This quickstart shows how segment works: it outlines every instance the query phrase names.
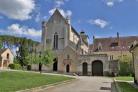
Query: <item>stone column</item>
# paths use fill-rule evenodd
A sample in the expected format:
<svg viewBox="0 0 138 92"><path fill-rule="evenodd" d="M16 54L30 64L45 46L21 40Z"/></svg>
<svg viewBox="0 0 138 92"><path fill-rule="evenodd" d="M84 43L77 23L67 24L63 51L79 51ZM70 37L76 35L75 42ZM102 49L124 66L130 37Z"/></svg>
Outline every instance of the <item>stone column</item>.
<svg viewBox="0 0 138 92"><path fill-rule="evenodd" d="M92 75L92 74L91 71L92 73L92 68L90 67L92 67L90 63L88 63L88 75Z"/></svg>

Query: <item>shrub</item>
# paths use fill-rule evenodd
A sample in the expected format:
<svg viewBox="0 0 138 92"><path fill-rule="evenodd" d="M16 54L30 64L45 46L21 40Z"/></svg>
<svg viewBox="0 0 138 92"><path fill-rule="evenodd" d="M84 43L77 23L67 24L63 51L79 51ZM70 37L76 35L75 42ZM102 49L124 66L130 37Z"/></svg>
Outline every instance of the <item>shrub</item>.
<svg viewBox="0 0 138 92"><path fill-rule="evenodd" d="M132 70L130 66L130 63L128 62L120 62L120 68L119 75L122 76L131 76L132 74Z"/></svg>
<svg viewBox="0 0 138 92"><path fill-rule="evenodd" d="M15 65L14 67L14 64L10 64L7 66L11 69L14 69Z"/></svg>
<svg viewBox="0 0 138 92"><path fill-rule="evenodd" d="M16 70L21 69L22 69L21 65L19 64L13 64L15 65L15 69L18 69Z"/></svg>
<svg viewBox="0 0 138 92"><path fill-rule="evenodd" d="M9 66L7 66L11 69L15 69L17 70L21 69L21 65L19 64L9 64Z"/></svg>

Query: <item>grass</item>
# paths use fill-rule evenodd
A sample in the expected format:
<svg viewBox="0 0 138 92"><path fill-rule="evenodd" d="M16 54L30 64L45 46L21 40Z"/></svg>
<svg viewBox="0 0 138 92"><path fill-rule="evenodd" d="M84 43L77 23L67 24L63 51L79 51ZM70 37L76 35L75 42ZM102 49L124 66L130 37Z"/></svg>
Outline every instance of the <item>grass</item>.
<svg viewBox="0 0 138 92"><path fill-rule="evenodd" d="M117 83L119 87L121 92L138 92L138 89L133 87L132 85L126 82L117 82Z"/></svg>
<svg viewBox="0 0 138 92"><path fill-rule="evenodd" d="M22 90L35 87L39 87L39 86L51 84L64 81L67 80L74 79L72 78L63 76L53 75L45 75L37 73L23 72L14 72L8 71L10 72L0 72L0 92L14 92L20 90Z"/></svg>
<svg viewBox="0 0 138 92"><path fill-rule="evenodd" d="M133 77L125 76L118 76L120 77L115 77L116 80L123 81L133 81L135 79Z"/></svg>

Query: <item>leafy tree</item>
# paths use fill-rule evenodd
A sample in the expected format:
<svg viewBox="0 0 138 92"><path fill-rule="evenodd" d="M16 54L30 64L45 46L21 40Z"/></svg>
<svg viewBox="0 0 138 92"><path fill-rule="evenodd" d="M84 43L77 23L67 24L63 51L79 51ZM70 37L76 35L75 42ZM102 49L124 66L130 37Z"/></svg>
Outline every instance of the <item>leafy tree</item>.
<svg viewBox="0 0 138 92"><path fill-rule="evenodd" d="M20 45L18 53L17 58L19 61L19 63L22 67L22 69L24 65L25 66L28 64L27 57L29 53L29 51L27 47L28 46L23 45L26 44L25 39L23 39Z"/></svg>
<svg viewBox="0 0 138 92"><path fill-rule="evenodd" d="M43 52L42 51L41 62L42 64L47 65L53 63L54 56L54 52L53 54L52 50L48 49L46 50Z"/></svg>
<svg viewBox="0 0 138 92"><path fill-rule="evenodd" d="M39 64L38 60L39 62L41 58L40 58L39 54L31 53L27 56L28 64L32 65L33 64Z"/></svg>
<svg viewBox="0 0 138 92"><path fill-rule="evenodd" d="M39 53L33 52L32 54L28 55L28 58L29 64L38 64L39 66L39 70L41 74L43 64L44 65L48 65L53 63L54 55L52 51L48 49L46 50L43 52L37 52Z"/></svg>
<svg viewBox="0 0 138 92"><path fill-rule="evenodd" d="M3 46L1 42L0 44L0 48L1 50Z"/></svg>
<svg viewBox="0 0 138 92"><path fill-rule="evenodd" d="M125 76L132 75L132 56L126 55L128 56L123 56L119 58L120 67L119 74L120 75Z"/></svg>
<svg viewBox="0 0 138 92"><path fill-rule="evenodd" d="M54 55L52 51L53 50L48 49L46 50L43 52L42 51L42 56L40 52L40 55L39 68L39 70L41 74L42 66L43 65L48 65L53 63Z"/></svg>

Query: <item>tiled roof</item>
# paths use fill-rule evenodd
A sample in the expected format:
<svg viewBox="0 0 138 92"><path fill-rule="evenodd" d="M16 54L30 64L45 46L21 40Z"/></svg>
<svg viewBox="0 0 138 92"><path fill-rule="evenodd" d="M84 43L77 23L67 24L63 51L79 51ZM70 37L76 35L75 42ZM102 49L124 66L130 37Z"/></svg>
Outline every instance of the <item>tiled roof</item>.
<svg viewBox="0 0 138 92"><path fill-rule="evenodd" d="M97 38L94 40L94 44L90 45L90 50L95 51L93 52L100 51L129 51L130 47L133 43L134 41L138 41L138 36L128 36L126 37L119 37L119 40L117 37L111 38ZM98 49L99 47L98 48L99 44L101 44L101 49L100 50Z"/></svg>

